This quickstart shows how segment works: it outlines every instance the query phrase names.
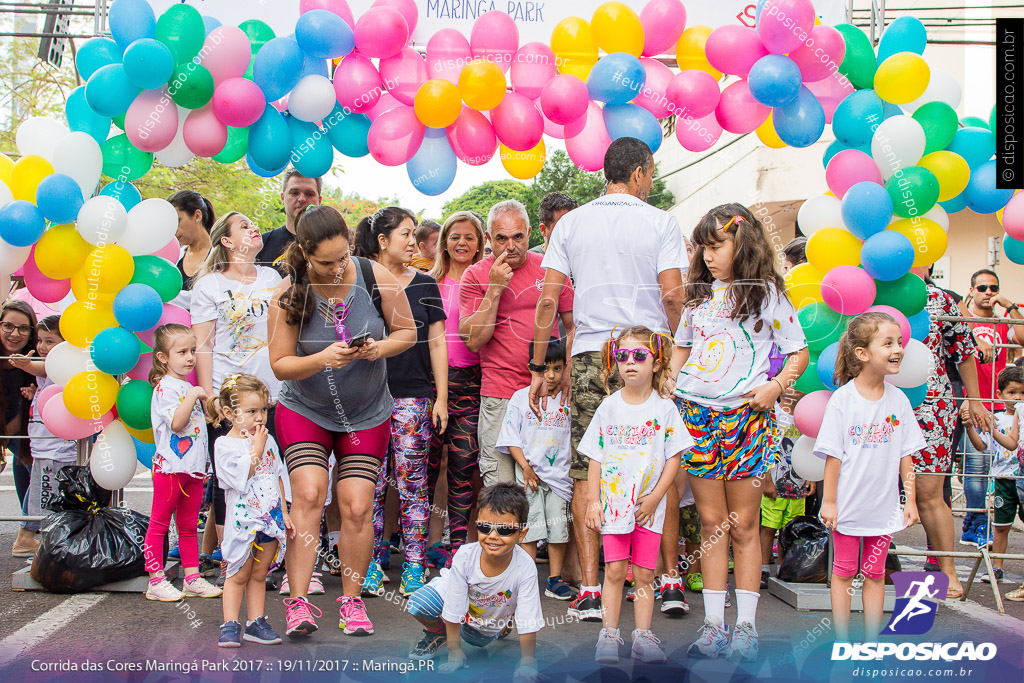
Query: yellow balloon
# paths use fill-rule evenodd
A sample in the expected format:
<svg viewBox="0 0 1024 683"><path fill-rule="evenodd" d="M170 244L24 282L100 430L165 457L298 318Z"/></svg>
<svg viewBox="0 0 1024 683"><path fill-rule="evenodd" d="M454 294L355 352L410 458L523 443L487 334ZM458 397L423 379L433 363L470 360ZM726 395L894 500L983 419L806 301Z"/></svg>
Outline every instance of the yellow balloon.
<svg viewBox="0 0 1024 683"><path fill-rule="evenodd" d="M676 50L677 64L681 70L699 70L707 72L717 80L721 78L722 73L714 68L707 59L705 51L705 45L712 30L709 26L698 25L687 28L680 37L677 43Z"/></svg>
<svg viewBox="0 0 1024 683"><path fill-rule="evenodd" d="M3 154L0 154L0 181L9 186L11 173L15 162L7 156Z"/></svg>
<svg viewBox="0 0 1024 683"><path fill-rule="evenodd" d="M454 123L461 112L462 104L459 89L452 83L445 79L434 79L426 81L419 89L415 97L414 104L415 113L421 122L426 126L434 128L444 128Z"/></svg>
<svg viewBox="0 0 1024 683"><path fill-rule="evenodd" d="M94 304L102 304L107 306L111 306L116 293L112 292L106 292L99 289L96 279L89 277L89 270L85 268L81 268L70 277L71 290L77 302L90 302Z"/></svg>
<svg viewBox="0 0 1024 683"><path fill-rule="evenodd" d="M929 154L921 158L917 165L931 171L939 182L939 194L938 201L946 201L959 195L967 186L970 176L970 168L966 161L959 155L953 152L945 150L941 150Z"/></svg>
<svg viewBox="0 0 1024 683"><path fill-rule="evenodd" d="M602 3L594 12L591 23L599 47L609 54L618 52L627 53L637 57L642 55L644 44L644 31L639 15L630 7L621 2L612 2Z"/></svg>
<svg viewBox="0 0 1024 683"><path fill-rule="evenodd" d="M860 253L863 243L847 230L835 227L826 227L815 231L808 240L806 246L806 253L808 261L816 270L825 273L838 266L843 265L859 266L860 262Z"/></svg>
<svg viewBox="0 0 1024 683"><path fill-rule="evenodd" d="M932 264L942 257L946 250L948 242L948 236L939 224L929 219L919 217L917 218L904 218L889 225L887 229L904 235L909 239L915 250L915 257L912 267L925 267Z"/></svg>
<svg viewBox="0 0 1024 683"><path fill-rule="evenodd" d="M144 430L136 430L126 424L124 426L130 435L142 442L150 444L155 444L155 439L152 428L148 428Z"/></svg>
<svg viewBox="0 0 1024 683"><path fill-rule="evenodd" d="M51 226L43 235L35 247L35 261L40 271L50 279L61 280L69 278L81 268L92 246L84 240L73 224L61 225Z"/></svg>
<svg viewBox="0 0 1024 683"><path fill-rule="evenodd" d="M919 98L924 92L928 85L930 77L930 68L921 55L909 52L900 52L889 57L877 67L874 79L874 90L881 99L894 104L904 104Z"/></svg>
<svg viewBox="0 0 1024 683"><path fill-rule="evenodd" d="M72 345L84 348L89 346L99 332L118 325L109 301L92 302L88 301L76 301L66 308L61 315L59 326L61 336Z"/></svg>
<svg viewBox="0 0 1024 683"><path fill-rule="evenodd" d="M506 94L506 85L505 76L500 67L492 62L484 60L477 60L466 65L462 70L459 77L458 89L463 101L471 108L482 111L494 109L500 104Z"/></svg>
<svg viewBox="0 0 1024 683"><path fill-rule="evenodd" d="M796 266L785 275L784 282L786 292L795 308L799 309L807 305L817 302L823 302L821 291L821 284L824 274L809 263L804 263Z"/></svg>
<svg viewBox="0 0 1024 683"><path fill-rule="evenodd" d="M46 177L54 173L52 165L43 157L36 155L26 155L17 161L11 169L8 185L15 199L27 201L36 204L36 191L40 182Z"/></svg>
<svg viewBox="0 0 1024 683"><path fill-rule="evenodd" d="M529 180L539 174L543 167L546 159L546 147L543 139L533 148L526 151L515 151L501 144L499 153L502 164L509 174L520 180Z"/></svg>
<svg viewBox="0 0 1024 683"><path fill-rule="evenodd" d="M130 253L125 248L118 245L107 245L94 248L88 253L82 266L72 277L72 287L76 286L74 280L78 277L80 285L82 278L89 285L92 291L112 296L129 284L134 273L134 261ZM81 301L85 299L76 293L76 298Z"/></svg>
<svg viewBox="0 0 1024 683"><path fill-rule="evenodd" d="M63 391L63 399L65 406L71 414L81 419L93 419L98 420L114 406L119 388L117 380L110 375L97 371L86 371L74 375L66 384Z"/></svg>
<svg viewBox="0 0 1024 683"><path fill-rule="evenodd" d="M786 143L780 139L773 125L773 114L770 112L768 117L764 123L759 126L756 130L757 137L760 139L762 143L771 148L782 148L786 146Z"/></svg>
<svg viewBox="0 0 1024 683"><path fill-rule="evenodd" d="M591 69L598 59L598 43L593 27L583 18L574 16L565 18L558 23L553 30L551 40L551 47L556 57L556 65L560 73L574 75L586 81Z"/></svg>

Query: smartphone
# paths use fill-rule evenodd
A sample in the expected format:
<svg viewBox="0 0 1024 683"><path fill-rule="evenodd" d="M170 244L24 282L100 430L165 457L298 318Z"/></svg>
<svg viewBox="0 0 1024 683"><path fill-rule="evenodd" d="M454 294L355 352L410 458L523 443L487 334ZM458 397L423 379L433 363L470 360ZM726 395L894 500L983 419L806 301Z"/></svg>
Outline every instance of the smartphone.
<svg viewBox="0 0 1024 683"><path fill-rule="evenodd" d="M354 348L358 348L363 346L366 342L369 336L370 335L363 335L353 339L349 344L349 347Z"/></svg>

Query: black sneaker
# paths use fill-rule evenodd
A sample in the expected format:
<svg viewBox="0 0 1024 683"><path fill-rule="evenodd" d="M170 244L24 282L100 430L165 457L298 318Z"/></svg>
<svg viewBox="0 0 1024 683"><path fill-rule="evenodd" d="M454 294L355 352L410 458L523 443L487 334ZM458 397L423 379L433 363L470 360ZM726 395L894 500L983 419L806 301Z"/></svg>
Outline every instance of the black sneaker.
<svg viewBox="0 0 1024 683"><path fill-rule="evenodd" d="M216 575L220 567L220 563L214 560L208 555L200 555L199 574L203 577L210 577Z"/></svg>
<svg viewBox="0 0 1024 683"><path fill-rule="evenodd" d="M1003 570L999 568L993 568L993 572L995 577L996 582L1002 581L1003 577ZM981 581L985 583L992 583L992 577L987 572L982 576Z"/></svg>
<svg viewBox="0 0 1024 683"><path fill-rule="evenodd" d="M246 626L244 636L244 640L267 645L278 644L282 642L282 638L270 626L266 616L259 617Z"/></svg>
<svg viewBox="0 0 1024 683"><path fill-rule="evenodd" d="M272 574L268 573L265 578L266 591L277 591L279 587L279 583L276 577Z"/></svg>
<svg viewBox="0 0 1024 683"><path fill-rule="evenodd" d="M660 608L661 612L670 616L681 616L689 613L689 606L685 598L683 587L681 582L677 583L663 584L661 590L661 598L662 604Z"/></svg>
<svg viewBox="0 0 1024 683"><path fill-rule="evenodd" d="M593 593L588 591L580 592L578 597L570 603L567 614L581 621L602 622L602 606L600 593Z"/></svg>
<svg viewBox="0 0 1024 683"><path fill-rule="evenodd" d="M424 634L420 641L415 645L409 655L411 659L428 660L433 659L437 652L447 646L447 635L444 629L438 632L424 631Z"/></svg>
<svg viewBox="0 0 1024 683"><path fill-rule="evenodd" d="M220 633L218 643L218 647L227 648L237 648L241 646L241 624L237 621L227 621L220 626Z"/></svg>
<svg viewBox="0 0 1024 683"><path fill-rule="evenodd" d="M763 570L761 571L760 588L764 589L768 587L768 584L770 575L768 571Z"/></svg>

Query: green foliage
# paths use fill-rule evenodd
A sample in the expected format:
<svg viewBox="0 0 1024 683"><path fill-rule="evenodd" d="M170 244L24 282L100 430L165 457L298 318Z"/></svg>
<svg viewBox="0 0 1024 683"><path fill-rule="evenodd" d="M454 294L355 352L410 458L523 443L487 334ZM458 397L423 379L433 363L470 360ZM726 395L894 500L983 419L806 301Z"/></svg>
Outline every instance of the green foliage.
<svg viewBox="0 0 1024 683"><path fill-rule="evenodd" d="M373 214L380 208L390 206L401 206L402 204L397 197L380 197L375 200L368 199L357 193L343 193L340 188L334 187L329 188L325 187L323 194L322 203L336 208L343 216L350 229L354 231L360 220Z"/></svg>
<svg viewBox="0 0 1024 683"><path fill-rule="evenodd" d="M523 203L532 219L536 216L539 208L539 199L530 186L515 180L488 181L473 187L462 195L445 203L442 210L444 219L458 211L475 211L485 223L489 210L496 203L507 200L514 199ZM531 233L531 247L535 242L533 233Z"/></svg>

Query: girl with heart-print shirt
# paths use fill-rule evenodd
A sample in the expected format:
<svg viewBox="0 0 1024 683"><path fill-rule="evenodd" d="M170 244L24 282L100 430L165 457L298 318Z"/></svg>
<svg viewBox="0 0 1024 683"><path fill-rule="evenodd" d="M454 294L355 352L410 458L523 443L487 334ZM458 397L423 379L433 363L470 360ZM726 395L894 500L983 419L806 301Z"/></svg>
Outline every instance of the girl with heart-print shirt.
<svg viewBox="0 0 1024 683"><path fill-rule="evenodd" d="M202 404L207 392L187 381L196 364L196 336L189 327L177 323L160 326L154 333L153 366L149 379L154 388L151 404L152 423L156 449L153 459L153 504L144 546L145 568L151 578L146 599L167 602L181 600L184 596L217 597L223 592L200 577L199 570L199 554L197 535L198 515L203 497L203 487L208 458L206 423ZM164 576L163 546L172 514L176 520L182 564L185 577L183 591L179 591Z"/></svg>

